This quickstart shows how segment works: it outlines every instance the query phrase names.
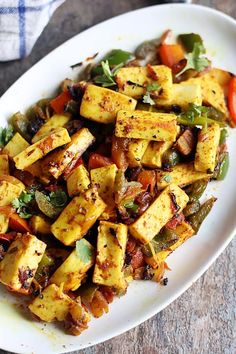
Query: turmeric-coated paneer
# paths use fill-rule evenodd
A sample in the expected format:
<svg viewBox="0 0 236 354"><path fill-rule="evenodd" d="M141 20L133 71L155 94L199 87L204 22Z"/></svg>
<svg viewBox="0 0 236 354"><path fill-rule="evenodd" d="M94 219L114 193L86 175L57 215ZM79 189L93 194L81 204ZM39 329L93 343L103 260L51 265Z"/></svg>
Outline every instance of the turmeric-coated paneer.
<svg viewBox="0 0 236 354"><path fill-rule="evenodd" d="M127 67L121 68L118 72L116 76L116 81L120 92L128 96L136 98L141 98L145 94L149 84L150 85L156 84L160 87L160 92L157 100L162 98L163 99L167 99L171 96L172 84L172 76L171 69L164 65L157 65L153 66L149 65L145 67Z"/></svg>
<svg viewBox="0 0 236 354"><path fill-rule="evenodd" d="M0 234L2 233L6 233L8 229L9 223L9 218L6 213L1 212L0 215Z"/></svg>
<svg viewBox="0 0 236 354"><path fill-rule="evenodd" d="M29 293L29 289L39 264L43 256L44 252L46 248L46 244L32 235L28 233L26 234L18 234L17 238L12 242L3 259L0 263L0 282L6 285L13 291L25 294Z"/></svg>
<svg viewBox="0 0 236 354"><path fill-rule="evenodd" d="M213 173L216 164L216 160L217 152L219 144L220 136L220 129L219 124L215 123L210 125L209 124L207 128L203 128L198 134L198 140L196 150L194 166L197 171L208 173Z"/></svg>
<svg viewBox="0 0 236 354"><path fill-rule="evenodd" d="M117 289L125 289L125 283L123 271L124 259L127 240L127 226L123 224L116 224L109 222L105 221L101 221L99 226L99 230L97 242L97 253L93 278L94 283L113 287Z"/></svg>
<svg viewBox="0 0 236 354"><path fill-rule="evenodd" d="M137 110L133 112L132 111L120 110L117 115L116 125L115 130L115 134L117 137L132 138L143 139L157 141L170 141L174 142L178 131L176 115L175 114L154 112L142 111Z"/></svg>
<svg viewBox="0 0 236 354"><path fill-rule="evenodd" d="M52 133L56 128L63 127L68 123L71 118L69 115L63 115L55 114L43 124L37 132L32 139L32 143L36 143L39 140Z"/></svg>
<svg viewBox="0 0 236 354"><path fill-rule="evenodd" d="M137 101L132 98L109 89L93 85L88 85L85 90L82 100L80 108L80 115L86 118L97 122L106 124L115 122L117 112L122 109L129 110L131 111L135 109Z"/></svg>
<svg viewBox="0 0 236 354"><path fill-rule="evenodd" d="M24 184L19 180L16 178L12 176L6 175L0 175L0 206L5 206L11 204L12 200L19 197L22 192L25 188Z"/></svg>
<svg viewBox="0 0 236 354"><path fill-rule="evenodd" d="M148 146L149 142L148 140L140 139L130 139L129 144L128 142L127 160L128 158L129 167L134 168L132 167L137 167L141 166L141 160Z"/></svg>
<svg viewBox="0 0 236 354"><path fill-rule="evenodd" d="M164 190L154 201L151 205L134 223L129 226L129 231L132 236L137 239L141 242L145 244L149 243L160 231L163 226L177 213L181 212L186 205L189 199L186 193L175 184L172 184L167 187Z"/></svg>
<svg viewBox="0 0 236 354"><path fill-rule="evenodd" d="M200 172L195 170L193 163L181 163L174 166L172 167L170 171L157 170L156 174L157 178L157 186L159 190L164 188L173 183L181 187L191 184L199 180L206 179L210 179L211 175L204 172Z"/></svg>
<svg viewBox="0 0 236 354"><path fill-rule="evenodd" d="M85 277L88 270L93 266L95 257L94 247L86 240L84 238L76 242L76 249L73 250L68 257L62 264L55 272L52 276L49 281L50 284L55 284L59 286L63 283L63 290L66 292L70 290L74 291L80 287L81 282Z"/></svg>
<svg viewBox="0 0 236 354"><path fill-rule="evenodd" d="M4 154L3 154L1 155L0 156L0 175L9 175L9 162L8 155Z"/></svg>
<svg viewBox="0 0 236 354"><path fill-rule="evenodd" d="M17 132L3 149L3 153L8 155L9 157L13 158L20 153L26 149L30 144Z"/></svg>
<svg viewBox="0 0 236 354"><path fill-rule="evenodd" d="M160 142L153 141L149 142L148 146L143 156L141 161L143 165L152 168L160 168L162 165L162 159L165 152L171 147L173 143L168 141L164 142Z"/></svg>
<svg viewBox="0 0 236 354"><path fill-rule="evenodd" d="M56 238L66 245L72 245L78 240L82 238L88 231L103 212L107 206L104 202L99 196L97 192L96 188L91 188L86 191L78 196L74 197L70 203L66 207L62 212L58 218L54 223L51 228L52 232Z"/></svg>
<svg viewBox="0 0 236 354"><path fill-rule="evenodd" d="M67 130L64 128L57 128L49 135L36 142L35 144L31 145L24 150L13 158L17 169L23 170L24 169L31 165L38 160L42 158L50 152L58 147L70 142L71 140Z"/></svg>
<svg viewBox="0 0 236 354"><path fill-rule="evenodd" d="M89 174L86 168L83 164L81 164L73 170L73 171L69 176L66 181L67 183L67 190L70 197L71 197L75 196L88 189L91 183L90 181Z"/></svg>
<svg viewBox="0 0 236 354"><path fill-rule="evenodd" d="M32 230L35 234L40 233L38 234L46 235L51 233L51 226L50 222L43 217L38 215L33 215L30 220L30 225Z"/></svg>

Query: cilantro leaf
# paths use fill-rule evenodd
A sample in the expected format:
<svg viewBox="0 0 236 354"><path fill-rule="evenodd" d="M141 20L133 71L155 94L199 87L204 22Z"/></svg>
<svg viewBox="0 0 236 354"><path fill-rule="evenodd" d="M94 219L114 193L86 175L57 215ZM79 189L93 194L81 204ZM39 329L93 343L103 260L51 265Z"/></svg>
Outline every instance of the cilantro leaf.
<svg viewBox="0 0 236 354"><path fill-rule="evenodd" d="M148 92L155 91L159 90L161 87L162 86L157 83L153 82L153 83L148 84L146 88Z"/></svg>
<svg viewBox="0 0 236 354"><path fill-rule="evenodd" d="M143 97L143 103L146 103L151 105L155 105L155 101L151 98L150 92L146 92L144 96Z"/></svg>
<svg viewBox="0 0 236 354"><path fill-rule="evenodd" d="M0 147L3 147L4 146L10 141L13 136L14 130L13 132L13 128L10 124L8 127L4 128L0 128Z"/></svg>
<svg viewBox="0 0 236 354"><path fill-rule="evenodd" d="M83 263L87 263L91 261L91 259L93 256L93 251L90 247L89 243L84 239L82 237L82 239L76 242L76 255Z"/></svg>
<svg viewBox="0 0 236 354"><path fill-rule="evenodd" d="M55 192L51 192L48 197L48 199L53 206L58 207L64 207L66 205L67 201L67 196L65 192L61 190L56 190Z"/></svg>
<svg viewBox="0 0 236 354"><path fill-rule="evenodd" d="M35 197L35 195L34 191L27 191L29 192L23 191L19 197L14 199L11 204L16 210L16 211L19 215L21 217L26 219L31 217L33 215L30 210L30 205L31 201L33 201Z"/></svg>
<svg viewBox="0 0 236 354"><path fill-rule="evenodd" d="M134 212L136 212L138 209L138 205L136 204L132 201L125 203L124 206L126 209L129 209L133 211Z"/></svg>
<svg viewBox="0 0 236 354"><path fill-rule="evenodd" d="M103 74L98 76L94 78L95 83L100 84L104 87L108 87L116 85L115 77L117 74L119 70L123 65L123 63L116 65L111 71L108 60L101 62L101 66L102 68Z"/></svg>
<svg viewBox="0 0 236 354"><path fill-rule="evenodd" d="M163 176L162 181L164 181L168 183L170 183L172 179L171 175L167 174L168 175Z"/></svg>
<svg viewBox="0 0 236 354"><path fill-rule="evenodd" d="M194 44L193 51L190 53L188 53L186 58L187 60L187 62L185 66L176 76L177 77L181 75L186 71L190 69L194 69L199 72L203 71L205 68L209 66L210 62L206 57L202 57L203 54L205 54L205 49L202 43L198 42L195 42Z"/></svg>
<svg viewBox="0 0 236 354"><path fill-rule="evenodd" d="M181 117L192 123L194 123L194 121L197 117L206 116L207 116L209 109L208 107L203 106L199 106L195 104L191 103L189 106L187 111L180 114L180 118Z"/></svg>

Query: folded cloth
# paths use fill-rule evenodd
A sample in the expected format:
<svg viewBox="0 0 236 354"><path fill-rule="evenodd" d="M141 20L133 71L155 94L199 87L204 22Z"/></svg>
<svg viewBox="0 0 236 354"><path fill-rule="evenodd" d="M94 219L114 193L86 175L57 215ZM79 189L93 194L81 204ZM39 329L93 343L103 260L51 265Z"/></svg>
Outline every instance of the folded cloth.
<svg viewBox="0 0 236 354"><path fill-rule="evenodd" d="M0 56L0 61L7 61L26 57L31 51L36 41L44 29L53 13L65 0L0 0L0 49L1 47Z"/></svg>

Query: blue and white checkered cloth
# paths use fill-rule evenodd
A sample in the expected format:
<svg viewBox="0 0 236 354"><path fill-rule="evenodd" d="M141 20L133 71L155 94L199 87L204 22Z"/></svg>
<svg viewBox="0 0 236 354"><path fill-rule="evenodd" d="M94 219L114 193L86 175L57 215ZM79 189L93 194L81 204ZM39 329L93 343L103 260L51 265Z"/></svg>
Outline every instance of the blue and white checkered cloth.
<svg viewBox="0 0 236 354"><path fill-rule="evenodd" d="M31 51L36 41L44 29L53 13L65 0L0 0L0 61L7 61L26 57Z"/></svg>

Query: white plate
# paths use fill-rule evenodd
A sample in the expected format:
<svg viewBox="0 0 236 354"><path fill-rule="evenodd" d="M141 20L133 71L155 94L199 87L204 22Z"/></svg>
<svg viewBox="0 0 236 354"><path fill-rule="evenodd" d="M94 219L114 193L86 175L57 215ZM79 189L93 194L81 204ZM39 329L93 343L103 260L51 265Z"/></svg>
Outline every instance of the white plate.
<svg viewBox="0 0 236 354"><path fill-rule="evenodd" d="M0 347L12 352L41 354L50 353L60 353L84 348L111 338L128 330L146 320L160 311L173 301L204 273L216 258L224 249L233 237L236 225L235 215L236 205L236 159L233 159L236 149L236 130L230 132L229 145L231 160L230 169L226 179L220 183L211 184L211 189L207 191L208 196L214 194L219 199L202 227L198 235L191 239L169 257L168 263L172 269L168 274L169 282L167 288L150 282L133 282L129 288L127 295L114 301L110 308L110 312L99 319L92 320L88 330L78 337L65 335L59 327L52 325L46 325L33 322L17 304L17 300L1 287L0 292ZM236 33L236 22L230 17L211 9L194 5L185 5L172 4L151 7L131 12L117 17L96 26L74 37L55 50L33 67L16 82L0 99L0 109L1 125L17 110L23 111L31 104L41 98L51 94L65 77L76 76L77 70L71 71L70 66L97 52L103 54L113 48L120 48L132 50L143 40L159 36L163 31L169 28L173 29L175 33L196 32L202 36L215 65L236 73L235 52L234 48Z"/></svg>

